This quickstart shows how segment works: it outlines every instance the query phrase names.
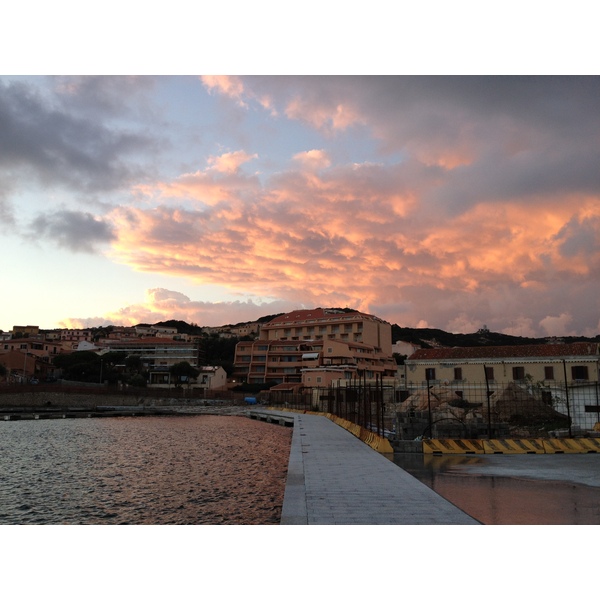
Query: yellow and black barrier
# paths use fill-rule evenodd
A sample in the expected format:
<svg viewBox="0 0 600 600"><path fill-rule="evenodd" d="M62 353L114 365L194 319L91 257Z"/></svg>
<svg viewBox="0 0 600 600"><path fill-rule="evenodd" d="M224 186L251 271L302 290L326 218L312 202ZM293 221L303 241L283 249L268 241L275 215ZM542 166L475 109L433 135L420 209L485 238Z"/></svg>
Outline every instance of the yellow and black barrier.
<svg viewBox="0 0 600 600"><path fill-rule="evenodd" d="M559 438L557 439L552 439L544 440L545 449L547 454L568 453L600 453L600 440L597 438Z"/></svg>
<svg viewBox="0 0 600 600"><path fill-rule="evenodd" d="M490 440L483 440L484 454L545 454L545 448L541 439L492 439Z"/></svg>
<svg viewBox="0 0 600 600"><path fill-rule="evenodd" d="M600 453L600 438L581 438L537 439L499 439L483 440L461 439L426 439L422 440L424 454L440 455L445 454L547 454L574 453Z"/></svg>
<svg viewBox="0 0 600 600"><path fill-rule="evenodd" d="M422 443L423 445L423 453L428 454L483 454L484 450L483 445L481 440L461 439L424 439Z"/></svg>

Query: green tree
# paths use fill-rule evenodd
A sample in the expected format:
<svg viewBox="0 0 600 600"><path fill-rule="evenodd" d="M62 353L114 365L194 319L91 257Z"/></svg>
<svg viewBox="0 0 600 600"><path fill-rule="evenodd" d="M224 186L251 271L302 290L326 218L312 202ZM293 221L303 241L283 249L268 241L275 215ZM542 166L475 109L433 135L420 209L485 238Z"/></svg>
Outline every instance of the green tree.
<svg viewBox="0 0 600 600"><path fill-rule="evenodd" d="M88 382L99 382L101 369L101 357L95 353L90 351L72 352L73 353L59 355L54 358L53 364L62 370L64 379L75 381Z"/></svg>
<svg viewBox="0 0 600 600"><path fill-rule="evenodd" d="M127 380L128 385L135 387L146 387L147 383L145 378L143 375L139 374L135 374Z"/></svg>
<svg viewBox="0 0 600 600"><path fill-rule="evenodd" d="M128 371L135 373L140 373L143 369L143 365L141 357L139 355L131 354L126 357L125 361L125 365Z"/></svg>
<svg viewBox="0 0 600 600"><path fill-rule="evenodd" d="M175 364L170 367L169 371L171 375L172 379L176 385L178 385L185 381L185 382L189 383L189 379L195 379L199 376L200 371L196 369L187 361L183 361Z"/></svg>
<svg viewBox="0 0 600 600"><path fill-rule="evenodd" d="M393 357L395 360L397 365L404 365L407 358L407 355L403 355L398 353L393 353Z"/></svg>

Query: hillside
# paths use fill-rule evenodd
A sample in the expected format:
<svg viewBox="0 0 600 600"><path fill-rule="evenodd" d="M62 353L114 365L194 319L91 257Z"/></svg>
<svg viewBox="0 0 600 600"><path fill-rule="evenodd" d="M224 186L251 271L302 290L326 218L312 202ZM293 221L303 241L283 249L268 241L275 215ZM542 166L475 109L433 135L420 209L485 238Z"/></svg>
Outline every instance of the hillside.
<svg viewBox="0 0 600 600"><path fill-rule="evenodd" d="M454 334L438 329L401 327L397 325L392 325L392 342L404 341L425 347L433 347L437 346L452 347L506 346L511 345L525 345L542 344L562 342L569 343L581 341L600 342L600 334L594 338L569 336L560 338L545 337L541 338L534 338L515 336L489 331L486 327L472 334Z"/></svg>
<svg viewBox="0 0 600 600"><path fill-rule="evenodd" d="M600 343L600 334L593 338L569 336L560 338L552 338L548 337L534 338L509 335L491 331L485 327L473 333L465 334L450 333L440 329L432 328L418 328L402 327L393 323L392 328L392 343L399 341L409 342L424 347L470 347L543 344L561 342L570 343L580 341L596 342ZM183 321L175 320L157 322L156 326L176 327L179 332L194 335L200 335L203 329L195 323L189 324ZM283 313L267 315L257 319L257 323L266 323ZM229 326L234 327L249 324L250 321Z"/></svg>

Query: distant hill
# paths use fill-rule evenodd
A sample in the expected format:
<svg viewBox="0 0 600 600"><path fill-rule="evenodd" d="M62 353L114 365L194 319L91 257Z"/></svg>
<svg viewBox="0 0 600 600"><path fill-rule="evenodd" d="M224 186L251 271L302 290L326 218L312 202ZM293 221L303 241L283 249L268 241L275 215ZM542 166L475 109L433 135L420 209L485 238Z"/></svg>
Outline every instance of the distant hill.
<svg viewBox="0 0 600 600"><path fill-rule="evenodd" d="M508 335L491 331L485 327L473 333L467 334L450 333L440 329L432 328L418 328L402 327L396 324L392 324L392 343L400 341L409 342L422 347L468 347L491 346L524 345L555 343L571 343L580 341L595 342L600 343L600 334L593 338L570 336L560 338L548 337L534 338ZM156 323L155 326L174 327L180 333L185 333L191 335L201 335L203 328L195 323L190 324L180 320L168 320ZM237 327L255 322L264 324L285 313L262 316L256 320L224 326ZM348 308L339 310L346 312L357 312Z"/></svg>
<svg viewBox="0 0 600 600"><path fill-rule="evenodd" d="M448 347L469 347L492 346L523 345L529 345L555 343L571 343L581 341L600 342L600 335L593 338L571 336L559 338L550 337L534 338L509 335L490 331L486 327L472 334L454 334L439 329L425 328L411 328L392 325L392 343L399 341L406 341L426 348L439 346Z"/></svg>

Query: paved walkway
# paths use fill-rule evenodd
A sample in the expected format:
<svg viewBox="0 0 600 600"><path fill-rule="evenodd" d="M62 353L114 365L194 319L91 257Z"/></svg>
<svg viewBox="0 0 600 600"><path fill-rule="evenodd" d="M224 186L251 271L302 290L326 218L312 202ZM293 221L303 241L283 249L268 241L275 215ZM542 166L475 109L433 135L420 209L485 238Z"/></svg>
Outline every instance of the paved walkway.
<svg viewBox="0 0 600 600"><path fill-rule="evenodd" d="M323 416L264 410L265 414L295 416L294 426L282 515L281 524L331 525L335 524L356 525L451 525L479 524L475 520L344 429Z"/></svg>

